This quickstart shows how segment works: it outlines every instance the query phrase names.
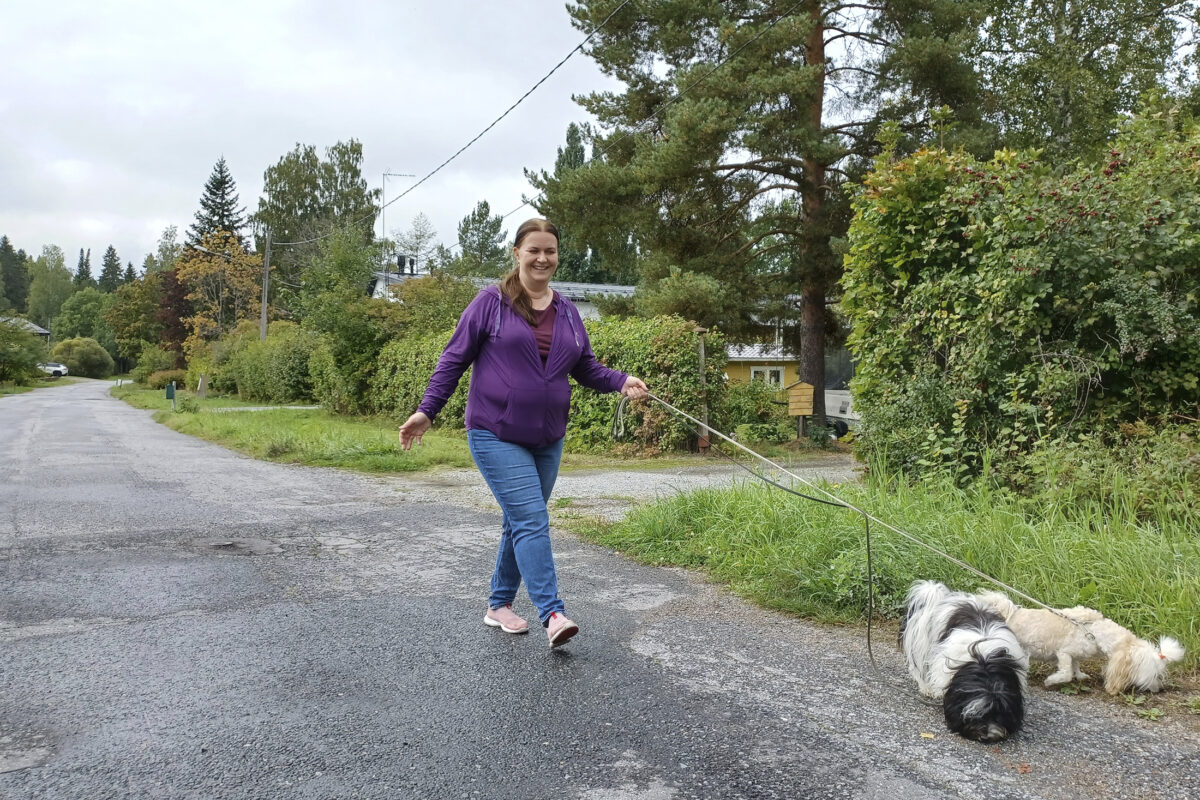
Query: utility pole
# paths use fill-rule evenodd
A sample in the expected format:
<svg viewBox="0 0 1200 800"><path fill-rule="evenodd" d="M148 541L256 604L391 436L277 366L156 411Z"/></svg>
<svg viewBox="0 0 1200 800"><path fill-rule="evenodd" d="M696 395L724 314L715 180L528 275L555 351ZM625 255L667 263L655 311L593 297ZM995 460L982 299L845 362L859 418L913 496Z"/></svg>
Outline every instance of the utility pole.
<svg viewBox="0 0 1200 800"><path fill-rule="evenodd" d="M271 247L270 229L265 230L265 251L263 263L261 307L260 312L260 341L265 340L267 333L267 318L269 278Z"/></svg>

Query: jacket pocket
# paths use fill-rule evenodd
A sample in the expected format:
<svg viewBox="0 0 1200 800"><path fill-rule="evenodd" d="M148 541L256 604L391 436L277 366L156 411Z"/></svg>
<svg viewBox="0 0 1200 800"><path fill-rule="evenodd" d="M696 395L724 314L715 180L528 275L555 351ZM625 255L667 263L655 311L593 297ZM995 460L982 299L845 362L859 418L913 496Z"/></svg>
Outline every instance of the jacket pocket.
<svg viewBox="0 0 1200 800"><path fill-rule="evenodd" d="M545 423L545 406L541 390L529 388L510 388L507 393L504 408L498 419L496 434L502 441L529 446L541 445L544 437Z"/></svg>

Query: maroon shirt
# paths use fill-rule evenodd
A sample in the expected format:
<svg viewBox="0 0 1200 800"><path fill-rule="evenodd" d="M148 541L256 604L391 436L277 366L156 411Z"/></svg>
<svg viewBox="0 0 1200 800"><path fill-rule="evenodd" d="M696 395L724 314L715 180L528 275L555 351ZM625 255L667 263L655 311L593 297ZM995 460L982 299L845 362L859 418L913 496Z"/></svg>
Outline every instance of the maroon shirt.
<svg viewBox="0 0 1200 800"><path fill-rule="evenodd" d="M555 304L551 303L545 310L533 310L538 323L533 326L533 330L539 353L544 366L548 357L552 341L554 324L556 316Z"/></svg>

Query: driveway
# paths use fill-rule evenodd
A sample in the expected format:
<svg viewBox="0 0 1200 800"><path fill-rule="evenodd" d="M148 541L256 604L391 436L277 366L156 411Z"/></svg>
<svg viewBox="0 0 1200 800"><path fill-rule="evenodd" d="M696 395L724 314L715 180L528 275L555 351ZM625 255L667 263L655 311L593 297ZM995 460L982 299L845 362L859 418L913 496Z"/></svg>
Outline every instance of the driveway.
<svg viewBox="0 0 1200 800"><path fill-rule="evenodd" d="M939 711L916 698L893 643L881 635L873 645L880 672L871 667L862 630L820 626L750 606L688 571L640 566L556 529L556 552L565 600L583 632L569 646L551 652L540 633L513 637L481 625L499 519L472 472L385 478L259 462L173 432L107 395L107 383L89 381L0 399L0 798L557 798L643 800L686 798L1186 798L1200 796L1200 734L1188 720L1146 721L1113 704L1032 689L1026 732L998 746L981 746L946 733ZM565 474L555 495L617 515L634 497L734 479L728 470ZM525 596L515 610L531 613Z"/></svg>

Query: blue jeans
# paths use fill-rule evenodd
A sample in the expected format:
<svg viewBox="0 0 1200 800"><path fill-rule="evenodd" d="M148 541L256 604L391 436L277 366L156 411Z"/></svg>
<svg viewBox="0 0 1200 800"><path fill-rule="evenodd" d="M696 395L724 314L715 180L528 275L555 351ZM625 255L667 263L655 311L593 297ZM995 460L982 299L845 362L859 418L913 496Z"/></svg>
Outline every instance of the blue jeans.
<svg viewBox="0 0 1200 800"><path fill-rule="evenodd" d="M559 597L550 539L547 503L557 477L563 445L562 440L541 448L530 448L502 441L489 431L480 429L468 430L468 444L472 456L503 512L503 526L489 600L489 608L499 608L513 603L523 578L531 600L543 624L553 612L564 613L564 603Z"/></svg>

